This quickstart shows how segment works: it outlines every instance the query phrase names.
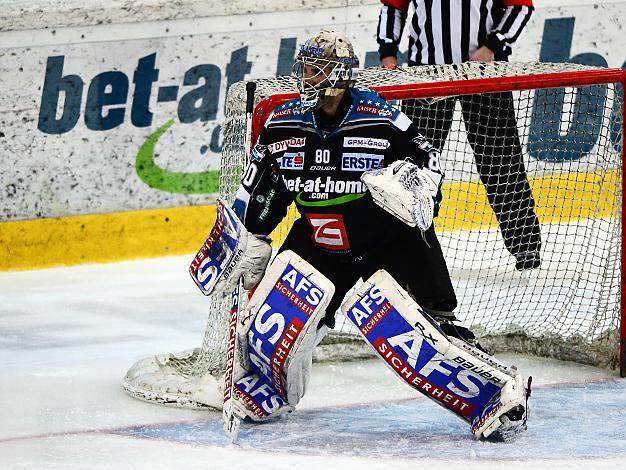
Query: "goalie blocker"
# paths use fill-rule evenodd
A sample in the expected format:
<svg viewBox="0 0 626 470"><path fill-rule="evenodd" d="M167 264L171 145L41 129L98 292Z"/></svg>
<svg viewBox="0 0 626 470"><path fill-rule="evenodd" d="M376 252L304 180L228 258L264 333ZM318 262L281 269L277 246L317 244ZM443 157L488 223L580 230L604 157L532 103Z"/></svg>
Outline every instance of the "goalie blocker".
<svg viewBox="0 0 626 470"><path fill-rule="evenodd" d="M191 263L189 270L191 277L204 295L210 295L215 292L224 295L232 293L241 277L244 289L249 289L255 286L261 279L272 254L272 250L269 239L249 233L232 209L228 208L222 200L218 198L216 202L216 221L209 235Z"/></svg>
<svg viewBox="0 0 626 470"><path fill-rule="evenodd" d="M364 339L401 379L424 395L446 408L471 425L471 430L475 437L499 440L509 440L515 435L526 430L526 409L528 394L520 376L515 369L502 364L496 359L455 338L448 338L437 325L409 296L386 271L380 270L359 287L342 307L342 311L357 328Z"/></svg>

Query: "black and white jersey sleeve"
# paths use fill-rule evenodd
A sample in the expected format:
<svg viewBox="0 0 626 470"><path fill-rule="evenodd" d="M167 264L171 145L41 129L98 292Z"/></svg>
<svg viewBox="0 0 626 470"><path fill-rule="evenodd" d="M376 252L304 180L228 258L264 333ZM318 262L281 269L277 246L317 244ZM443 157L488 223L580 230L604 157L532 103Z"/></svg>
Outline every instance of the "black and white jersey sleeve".
<svg viewBox="0 0 626 470"><path fill-rule="evenodd" d="M396 56L398 51L398 46L401 40L407 16L410 0L399 0L401 1L389 2L383 1L380 11L377 32L377 41L379 45L379 53L381 58L389 56Z"/></svg>
<svg viewBox="0 0 626 470"><path fill-rule="evenodd" d="M495 17L495 21L491 30L483 44L493 51L497 55L500 53L510 54L512 45L518 38L528 22L534 10L532 0L503 0L502 5L504 9L499 18Z"/></svg>
<svg viewBox="0 0 626 470"><path fill-rule="evenodd" d="M266 130L260 136L250 155L250 162L244 170L236 195L233 209L248 230L255 234L269 235L285 216L293 198L286 189L280 174L280 169L264 143Z"/></svg>

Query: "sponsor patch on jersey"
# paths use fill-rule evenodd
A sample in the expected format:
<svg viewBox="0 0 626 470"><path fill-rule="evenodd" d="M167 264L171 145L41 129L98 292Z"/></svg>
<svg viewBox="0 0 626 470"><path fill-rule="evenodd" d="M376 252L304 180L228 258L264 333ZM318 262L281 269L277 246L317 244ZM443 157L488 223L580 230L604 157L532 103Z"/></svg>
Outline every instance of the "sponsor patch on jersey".
<svg viewBox="0 0 626 470"><path fill-rule="evenodd" d="M314 165L310 167L311 172L312 171L335 171L337 167L335 166L315 165Z"/></svg>
<svg viewBox="0 0 626 470"><path fill-rule="evenodd" d="M382 155L359 153L342 153L341 169L345 171L364 171L381 168L384 163L384 156Z"/></svg>
<svg viewBox="0 0 626 470"><path fill-rule="evenodd" d="M275 119L285 117L294 114L296 110L296 108L284 108L286 109L281 109L274 112L271 119Z"/></svg>
<svg viewBox="0 0 626 470"><path fill-rule="evenodd" d="M377 115L381 109L375 106L363 105L358 105L356 109L356 113L368 114Z"/></svg>
<svg viewBox="0 0 626 470"><path fill-rule="evenodd" d="M391 145L387 139L381 139L362 137L344 137L344 148L365 148L382 149L386 149Z"/></svg>
<svg viewBox="0 0 626 470"><path fill-rule="evenodd" d="M305 146L306 138L304 137L295 137L270 144L267 147L269 151L273 154L286 150L291 147L296 148L303 147Z"/></svg>
<svg viewBox="0 0 626 470"><path fill-rule="evenodd" d="M257 143L253 148L250 155L251 160L256 161L262 161L265 155L267 150L267 146L260 144Z"/></svg>
<svg viewBox="0 0 626 470"><path fill-rule="evenodd" d="M297 193L303 191L306 193L325 193L348 194L365 193L367 189L364 183L359 180L354 181L336 180L329 176L325 178L320 177L309 179L302 179L299 175L295 178L288 178L284 175L282 175L285 186L289 191Z"/></svg>
<svg viewBox="0 0 626 470"><path fill-rule="evenodd" d="M344 251L350 249L342 214L327 214L307 213L306 216L310 224L313 229L312 240L319 246L326 249L336 251Z"/></svg>
<svg viewBox="0 0 626 470"><path fill-rule="evenodd" d="M281 157L277 159L280 169L287 170L302 170L304 166L304 152L300 151L295 153L284 153Z"/></svg>
<svg viewBox="0 0 626 470"><path fill-rule="evenodd" d="M376 106L367 105L361 104L363 105L358 105L355 111L356 113L373 115L390 118L393 114L394 110L389 108L383 108Z"/></svg>
<svg viewBox="0 0 626 470"><path fill-rule="evenodd" d="M276 192L274 188L270 188L268 192L266 197L263 197L263 201L260 203L264 203L263 209L258 216L258 221L265 221L270 212L271 204L275 196ZM257 200L258 202L258 197Z"/></svg>

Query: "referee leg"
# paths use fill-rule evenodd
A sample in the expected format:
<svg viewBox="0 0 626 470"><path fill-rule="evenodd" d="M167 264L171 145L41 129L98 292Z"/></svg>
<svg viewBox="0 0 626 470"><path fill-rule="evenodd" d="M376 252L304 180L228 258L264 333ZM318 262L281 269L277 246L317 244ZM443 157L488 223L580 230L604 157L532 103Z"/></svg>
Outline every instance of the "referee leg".
<svg viewBox="0 0 626 470"><path fill-rule="evenodd" d="M461 99L463 114L468 136L468 140L473 149L477 170L486 189L489 202L498 220L505 245L509 252L516 257L529 253L540 253L541 239L539 222L534 210L535 204L523 161L522 150L518 134L512 96L510 92L468 96Z"/></svg>

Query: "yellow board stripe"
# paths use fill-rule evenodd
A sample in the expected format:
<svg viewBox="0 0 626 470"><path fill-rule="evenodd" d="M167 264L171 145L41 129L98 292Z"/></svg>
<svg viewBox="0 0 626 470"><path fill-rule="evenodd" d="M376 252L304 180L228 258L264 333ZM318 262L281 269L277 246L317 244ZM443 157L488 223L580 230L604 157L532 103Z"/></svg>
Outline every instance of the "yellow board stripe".
<svg viewBox="0 0 626 470"><path fill-rule="evenodd" d="M106 262L192 253L198 250L208 234L215 219L215 206L198 206L190 207L139 211L9 222L0 223L0 270L14 270L35 269L56 266Z"/></svg>
<svg viewBox="0 0 626 470"><path fill-rule="evenodd" d="M8 222L0 223L0 270L19 270L88 263L111 262L123 260L196 253L211 229L215 216L215 206L187 207ZM530 180L540 223L569 222L580 219L616 217L620 212L618 205L621 181L619 171L604 172L557 173ZM444 185L444 205L436 223L438 231L453 231L483 228L497 228L495 217L487 201L483 185L479 182L456 182ZM281 239L274 233L275 243ZM283 236L287 227L282 224Z"/></svg>
<svg viewBox="0 0 626 470"><path fill-rule="evenodd" d="M617 217L621 212L618 205L621 185L621 175L618 170L599 172L584 172L558 173L529 179L535 201L535 211L541 223L565 223L583 219ZM479 182L458 182L443 186L444 197L443 207L436 221L437 229L443 231L455 231L498 227L495 216L488 203L484 186Z"/></svg>

